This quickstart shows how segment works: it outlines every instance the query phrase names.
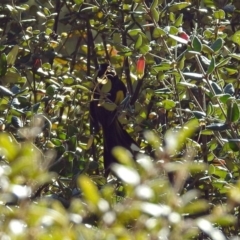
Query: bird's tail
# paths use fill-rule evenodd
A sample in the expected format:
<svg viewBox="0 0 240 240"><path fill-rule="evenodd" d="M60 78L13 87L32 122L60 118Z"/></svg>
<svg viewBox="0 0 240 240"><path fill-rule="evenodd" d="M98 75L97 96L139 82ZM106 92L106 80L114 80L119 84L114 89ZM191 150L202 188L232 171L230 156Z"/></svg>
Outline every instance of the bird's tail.
<svg viewBox="0 0 240 240"><path fill-rule="evenodd" d="M106 173L105 175L108 175L109 171L109 167L110 167L112 163L117 162L117 159L112 155L112 151L114 147L120 146L126 149L132 154L133 158L140 150L137 143L136 143L123 127L117 118L107 127L103 127L104 145L104 165Z"/></svg>

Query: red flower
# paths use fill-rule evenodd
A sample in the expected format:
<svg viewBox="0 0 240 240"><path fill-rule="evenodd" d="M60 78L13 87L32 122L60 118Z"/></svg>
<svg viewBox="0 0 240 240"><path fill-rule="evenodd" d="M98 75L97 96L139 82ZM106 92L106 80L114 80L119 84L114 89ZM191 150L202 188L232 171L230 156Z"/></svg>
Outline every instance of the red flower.
<svg viewBox="0 0 240 240"><path fill-rule="evenodd" d="M138 59L137 64L137 75L138 79L142 79L144 75L145 69L145 58L146 57L142 56Z"/></svg>
<svg viewBox="0 0 240 240"><path fill-rule="evenodd" d="M187 33L183 31L179 33L178 36L188 41L189 39L189 35L187 34L185 34Z"/></svg>

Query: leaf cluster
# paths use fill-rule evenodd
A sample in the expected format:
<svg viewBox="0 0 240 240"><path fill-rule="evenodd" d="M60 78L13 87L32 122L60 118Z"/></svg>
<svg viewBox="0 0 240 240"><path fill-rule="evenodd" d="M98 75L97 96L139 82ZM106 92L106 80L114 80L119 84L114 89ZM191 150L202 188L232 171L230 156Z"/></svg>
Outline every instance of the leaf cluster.
<svg viewBox="0 0 240 240"><path fill-rule="evenodd" d="M238 227L240 194L239 177L240 140L239 135L240 112L239 107L239 88L240 34L239 17L240 5L238 0L188 0L184 1L154 0L114 0L86 1L82 0L30 1L21 0L11 1L5 0L0 2L0 171L1 193L0 200L1 218L0 230L2 239L178 239L227 239L239 235ZM103 174L103 140L101 134L93 137L89 119L89 104L95 84L96 71L100 63L110 61L122 81L126 83L131 99L129 109L125 109L118 115L121 122L133 138L137 140L144 153L135 163L123 149L114 149L120 163L113 165L114 178L106 179ZM139 58L145 59L146 67L139 80L137 64Z"/></svg>

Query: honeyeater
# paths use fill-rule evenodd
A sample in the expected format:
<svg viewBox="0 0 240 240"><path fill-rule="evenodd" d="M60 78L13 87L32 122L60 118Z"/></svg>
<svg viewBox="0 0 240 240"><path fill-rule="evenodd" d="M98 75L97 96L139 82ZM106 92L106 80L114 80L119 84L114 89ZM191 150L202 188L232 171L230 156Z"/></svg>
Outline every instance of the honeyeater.
<svg viewBox="0 0 240 240"><path fill-rule="evenodd" d="M105 63L100 65L96 79L95 83L96 83L95 87L93 91L93 97L90 103L90 113L91 123L95 134L99 132L100 126L102 127L103 136L104 152L104 161L105 175L108 175L110 171L109 167L113 163L117 161L112 154L113 147L120 146L126 148L134 157L136 153L140 150L137 143L134 141L121 124L118 119L119 106L125 98L127 93L126 85L121 81L113 68L109 64Z"/></svg>

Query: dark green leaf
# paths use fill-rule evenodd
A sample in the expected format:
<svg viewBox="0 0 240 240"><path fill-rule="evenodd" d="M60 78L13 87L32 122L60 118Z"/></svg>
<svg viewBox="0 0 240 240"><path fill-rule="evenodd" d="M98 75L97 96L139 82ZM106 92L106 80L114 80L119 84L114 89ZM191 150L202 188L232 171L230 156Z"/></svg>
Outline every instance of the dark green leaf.
<svg viewBox="0 0 240 240"><path fill-rule="evenodd" d="M49 85L46 90L46 94L50 96L51 97L55 96L54 95L57 91L58 87L57 87L54 85Z"/></svg>
<svg viewBox="0 0 240 240"><path fill-rule="evenodd" d="M238 106L236 102L232 102L232 100L230 104L228 104L227 113L227 120L230 122L237 122L239 120L240 114Z"/></svg>
<svg viewBox="0 0 240 240"><path fill-rule="evenodd" d="M235 152L239 152L239 148L238 145L240 145L235 142L229 142L227 143L230 149Z"/></svg>
<svg viewBox="0 0 240 240"><path fill-rule="evenodd" d="M215 94L222 94L222 90L220 86L215 82L212 82L211 85L213 89Z"/></svg>
<svg viewBox="0 0 240 240"><path fill-rule="evenodd" d="M40 106L40 103L37 103L33 105L32 108L33 113L37 113L38 110Z"/></svg>
<svg viewBox="0 0 240 240"><path fill-rule="evenodd" d="M2 53L0 57L0 77L4 76L6 74L7 70L7 61L5 53Z"/></svg>
<svg viewBox="0 0 240 240"><path fill-rule="evenodd" d="M215 60L214 56L211 60L210 64L207 70L207 74L211 74L215 69L216 65L215 67Z"/></svg>
<svg viewBox="0 0 240 240"><path fill-rule="evenodd" d="M194 51L201 52L202 50L202 44L199 38L195 36L192 41L192 46Z"/></svg>
<svg viewBox="0 0 240 240"><path fill-rule="evenodd" d="M227 94L233 95L235 92L234 87L232 83L227 84L224 88L224 93L229 93Z"/></svg>
<svg viewBox="0 0 240 240"><path fill-rule="evenodd" d="M206 129L214 131L224 131L228 129L229 127L229 125L224 123L214 123L209 125L208 126L207 124Z"/></svg>
<svg viewBox="0 0 240 240"><path fill-rule="evenodd" d="M216 40L211 46L211 47L215 53L219 51L223 46L224 41L222 40L224 39L220 38Z"/></svg>
<svg viewBox="0 0 240 240"><path fill-rule="evenodd" d="M18 117L14 116L11 118L11 124L16 128L18 128L23 127L23 123L22 122Z"/></svg>
<svg viewBox="0 0 240 240"><path fill-rule="evenodd" d="M218 98L221 102L225 104L227 101L231 96L230 94L218 94L214 96L213 97L212 99Z"/></svg>
<svg viewBox="0 0 240 240"><path fill-rule="evenodd" d="M201 119L206 117L206 113L198 111L192 111L193 115L198 119Z"/></svg>

